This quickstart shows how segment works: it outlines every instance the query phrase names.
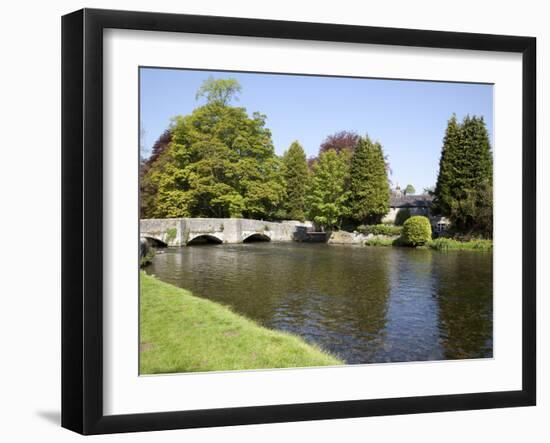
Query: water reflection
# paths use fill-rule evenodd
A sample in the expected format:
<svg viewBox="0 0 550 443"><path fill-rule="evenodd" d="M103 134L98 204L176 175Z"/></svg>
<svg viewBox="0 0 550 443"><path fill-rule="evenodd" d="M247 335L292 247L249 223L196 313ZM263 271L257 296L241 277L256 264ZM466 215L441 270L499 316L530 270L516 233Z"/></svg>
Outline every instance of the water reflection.
<svg viewBox="0 0 550 443"><path fill-rule="evenodd" d="M465 358L474 358L479 356L492 357L493 345L492 337L493 329L492 319L493 315L492 290L487 290L487 282L492 282L492 259L489 267L486 263L487 259L486 254L471 254L467 262L457 254L447 254L443 263L435 271L437 285L437 295L440 319L441 332L445 357L450 359Z"/></svg>
<svg viewBox="0 0 550 443"><path fill-rule="evenodd" d="M156 257L147 271L170 283L190 290L195 294L230 306L236 311L268 327L291 332L334 353L350 364L359 363L492 357L492 254L471 251L444 253L427 250L412 250L400 248L372 248L291 243L255 243L251 244L210 246L170 249Z"/></svg>

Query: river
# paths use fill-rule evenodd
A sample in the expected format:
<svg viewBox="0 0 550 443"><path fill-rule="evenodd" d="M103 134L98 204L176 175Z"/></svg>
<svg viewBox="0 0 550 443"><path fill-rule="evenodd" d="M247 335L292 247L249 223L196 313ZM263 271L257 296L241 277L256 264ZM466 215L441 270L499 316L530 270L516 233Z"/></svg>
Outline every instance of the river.
<svg viewBox="0 0 550 443"><path fill-rule="evenodd" d="M296 334L308 342L317 344L350 364L417 361L493 357L493 341L492 253L473 251L438 251L390 247L358 247L321 244L260 242L248 244L199 246L167 249L156 257L146 271L169 283L190 290L196 295L230 306L236 312L250 318L267 327Z"/></svg>

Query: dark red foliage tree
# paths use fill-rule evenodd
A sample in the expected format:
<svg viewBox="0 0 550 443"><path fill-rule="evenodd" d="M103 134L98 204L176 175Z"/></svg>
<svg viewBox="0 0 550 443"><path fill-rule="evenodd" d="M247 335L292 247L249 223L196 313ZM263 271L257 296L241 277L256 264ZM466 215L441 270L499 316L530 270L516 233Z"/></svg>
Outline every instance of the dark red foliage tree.
<svg viewBox="0 0 550 443"><path fill-rule="evenodd" d="M334 134L327 136L324 142L321 144L319 154L326 152L330 150L335 150L338 154L343 150L348 150L353 153L359 141L360 137L357 133L350 131L341 131Z"/></svg>
<svg viewBox="0 0 550 443"><path fill-rule="evenodd" d="M172 132L167 128L159 137L153 146L151 155L145 162L148 167L155 162L162 153L166 150L172 139Z"/></svg>
<svg viewBox="0 0 550 443"><path fill-rule="evenodd" d="M152 217L155 204L155 200L157 193L157 185L152 182L148 174L162 154L166 151L170 144L172 139L172 132L167 128L159 137L153 146L151 154L149 158L145 159L141 156L140 161L139 177L140 181L140 214L141 218Z"/></svg>

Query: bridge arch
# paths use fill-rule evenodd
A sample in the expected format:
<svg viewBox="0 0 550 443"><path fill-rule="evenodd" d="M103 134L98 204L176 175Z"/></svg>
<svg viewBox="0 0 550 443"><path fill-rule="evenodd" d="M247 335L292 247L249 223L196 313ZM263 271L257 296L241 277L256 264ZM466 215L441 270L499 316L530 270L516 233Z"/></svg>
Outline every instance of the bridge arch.
<svg viewBox="0 0 550 443"><path fill-rule="evenodd" d="M157 248L164 248L168 246L167 243L160 239L152 236L145 235L145 236L140 237L143 239L147 242L149 246Z"/></svg>
<svg viewBox="0 0 550 443"><path fill-rule="evenodd" d="M271 241L271 239L268 235L261 233L253 233L243 238L243 243L260 242L267 242Z"/></svg>
<svg viewBox="0 0 550 443"><path fill-rule="evenodd" d="M197 245L212 244L222 244L223 240L213 234L199 234L195 236L194 236L188 240L186 244L189 246Z"/></svg>

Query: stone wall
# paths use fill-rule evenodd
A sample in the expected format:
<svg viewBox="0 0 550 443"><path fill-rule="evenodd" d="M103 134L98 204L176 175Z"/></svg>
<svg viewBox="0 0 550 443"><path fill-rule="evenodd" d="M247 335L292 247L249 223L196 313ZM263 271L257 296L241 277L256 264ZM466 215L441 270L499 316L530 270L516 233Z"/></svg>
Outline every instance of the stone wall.
<svg viewBox="0 0 550 443"><path fill-rule="evenodd" d="M152 239L159 241L169 246L180 246L184 244L183 233L182 219L176 218L172 218L168 219L148 219L140 220L140 237Z"/></svg>
<svg viewBox="0 0 550 443"><path fill-rule="evenodd" d="M332 244L344 244L359 245L363 245L365 241L369 236L355 232L339 231L334 231L330 233L327 243Z"/></svg>
<svg viewBox="0 0 550 443"><path fill-rule="evenodd" d="M289 221L275 222L247 219L225 218L174 218L172 219L146 219L140 220L140 237L159 241L169 246L185 246L190 242L199 238L208 238L223 243L233 244L241 243L251 236L258 235L275 242L292 241L298 226L311 228L312 224L308 222Z"/></svg>
<svg viewBox="0 0 550 443"><path fill-rule="evenodd" d="M327 243L331 244L352 245L359 245L363 246L367 240L374 239L388 239L395 240L400 236L372 235L374 234L363 234L356 232L339 231L335 231L330 233Z"/></svg>

